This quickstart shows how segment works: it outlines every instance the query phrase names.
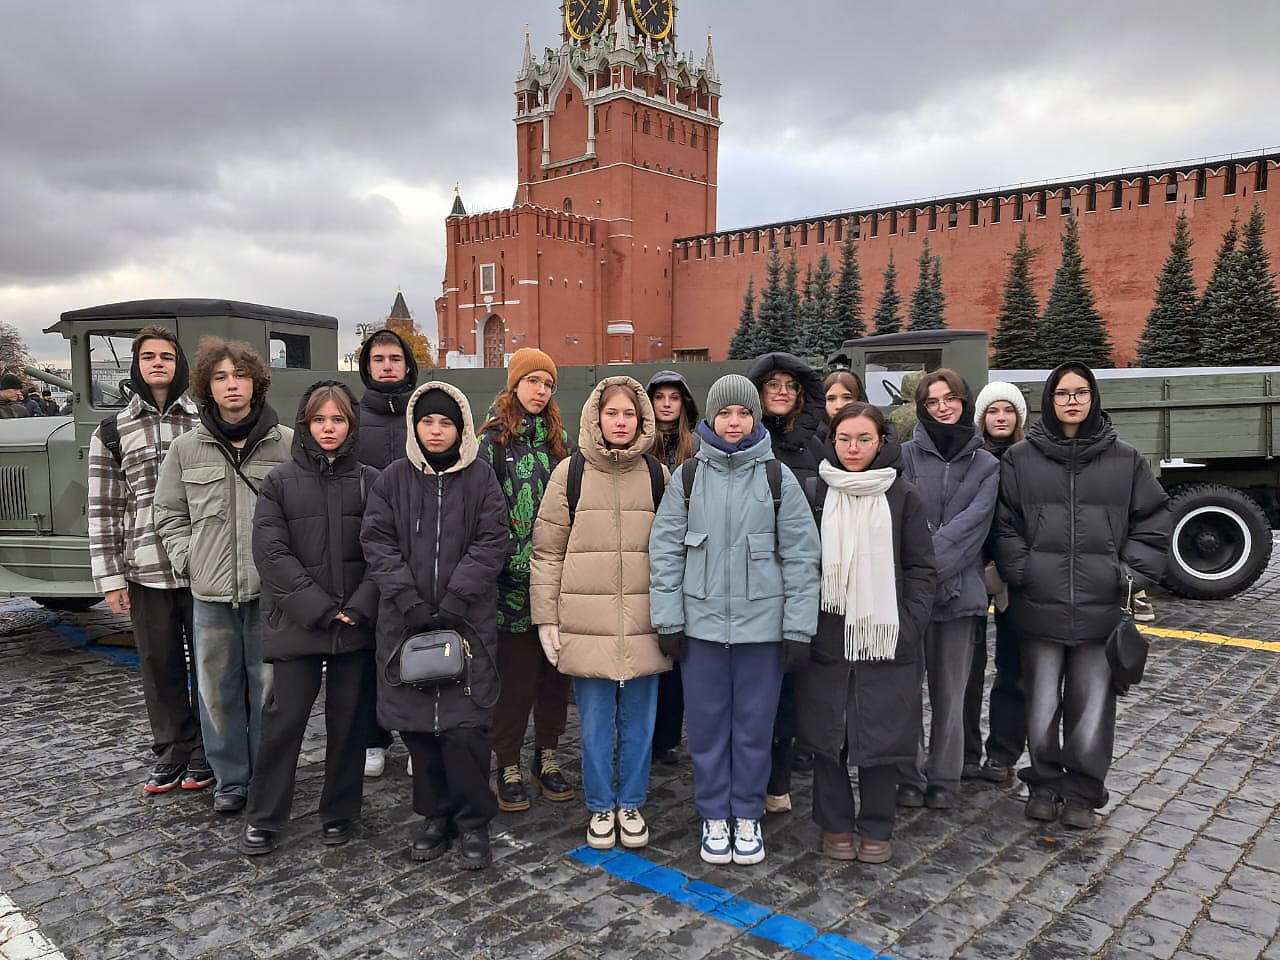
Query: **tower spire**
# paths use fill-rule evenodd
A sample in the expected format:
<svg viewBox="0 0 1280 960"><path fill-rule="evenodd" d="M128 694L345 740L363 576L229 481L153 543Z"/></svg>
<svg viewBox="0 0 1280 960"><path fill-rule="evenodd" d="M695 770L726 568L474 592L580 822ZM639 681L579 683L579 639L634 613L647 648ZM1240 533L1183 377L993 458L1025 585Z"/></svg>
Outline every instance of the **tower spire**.
<svg viewBox="0 0 1280 960"><path fill-rule="evenodd" d="M455 184L455 195L451 211L448 215L448 218L459 217L463 217L467 216L465 208L461 200L459 188L458 184Z"/></svg>
<svg viewBox="0 0 1280 960"><path fill-rule="evenodd" d="M533 67L533 57L531 48L530 33L529 25L527 23L524 28L524 45L521 69L518 79L528 76Z"/></svg>
<svg viewBox="0 0 1280 960"><path fill-rule="evenodd" d="M717 79L714 60L714 56L712 44L712 30L708 26L707 39L707 46L705 58L704 70L709 81Z"/></svg>

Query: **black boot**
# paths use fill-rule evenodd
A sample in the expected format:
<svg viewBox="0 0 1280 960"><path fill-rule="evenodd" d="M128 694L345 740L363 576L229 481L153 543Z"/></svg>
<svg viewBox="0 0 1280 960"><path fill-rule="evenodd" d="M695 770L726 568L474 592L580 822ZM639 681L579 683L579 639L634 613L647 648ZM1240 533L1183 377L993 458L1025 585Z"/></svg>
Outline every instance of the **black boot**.
<svg viewBox="0 0 1280 960"><path fill-rule="evenodd" d="M245 824L239 842L239 848L242 853L252 856L266 854L272 852L276 846L276 832Z"/></svg>
<svg viewBox="0 0 1280 960"><path fill-rule="evenodd" d="M560 802L572 800L576 794L562 773L554 749L543 748L537 751L537 759L531 771L531 780L540 787L545 797L549 800Z"/></svg>
<svg viewBox="0 0 1280 960"><path fill-rule="evenodd" d="M499 772L497 791L498 805L500 810L508 812L524 811L530 809L530 799L525 786L521 769L518 763L501 768Z"/></svg>
<svg viewBox="0 0 1280 960"><path fill-rule="evenodd" d="M451 821L446 816L427 818L422 832L414 838L411 850L411 858L415 861L428 861L436 859L446 851L455 832Z"/></svg>
<svg viewBox="0 0 1280 960"><path fill-rule="evenodd" d="M477 870L487 868L491 863L491 852L487 826L476 831L465 831L461 833L460 846L461 867L466 870Z"/></svg>

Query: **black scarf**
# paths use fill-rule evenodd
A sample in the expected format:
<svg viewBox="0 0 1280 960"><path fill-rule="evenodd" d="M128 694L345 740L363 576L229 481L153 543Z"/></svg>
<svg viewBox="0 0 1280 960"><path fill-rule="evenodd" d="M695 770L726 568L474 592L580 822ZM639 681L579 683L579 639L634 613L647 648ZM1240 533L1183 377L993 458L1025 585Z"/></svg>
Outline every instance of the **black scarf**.
<svg viewBox="0 0 1280 960"><path fill-rule="evenodd" d="M959 419L955 423L947 424L936 421L923 404L917 404L918 423L926 432L944 461L951 462L971 443L976 433L974 422L975 406L972 398L965 398Z"/></svg>
<svg viewBox="0 0 1280 960"><path fill-rule="evenodd" d="M455 465L460 458L461 437L450 448L438 453L433 453L429 451L419 442L426 462L436 474L440 474Z"/></svg>
<svg viewBox="0 0 1280 960"><path fill-rule="evenodd" d="M278 424L278 416L273 408L265 402L259 405L252 406L245 418L235 423L228 423L222 419L216 403L211 401L202 407L200 418L202 423L210 432L233 464L239 464L244 456L251 452L266 433ZM242 448L235 446L239 441L244 441Z"/></svg>

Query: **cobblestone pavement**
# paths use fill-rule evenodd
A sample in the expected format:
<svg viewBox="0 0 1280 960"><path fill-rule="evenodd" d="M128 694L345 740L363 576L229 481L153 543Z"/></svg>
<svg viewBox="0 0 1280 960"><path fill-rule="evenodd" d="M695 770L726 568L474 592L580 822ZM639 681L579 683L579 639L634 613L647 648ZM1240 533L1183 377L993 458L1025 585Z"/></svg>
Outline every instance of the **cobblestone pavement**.
<svg viewBox="0 0 1280 960"><path fill-rule="evenodd" d="M647 813L653 838L642 856L601 861L583 852L585 808L538 799L527 814L502 814L494 824L496 868L479 874L461 872L452 858L412 864L406 846L414 827L403 747L394 747L386 775L367 784L364 817L346 848L322 847L316 813L323 755L318 712L303 750L293 820L277 854L249 860L233 850L240 819L212 814L210 792L143 799L148 738L137 671L110 650L84 644L127 626L101 608L60 617L22 601L0 601L0 957L146 958L605 957L770 957L787 955L779 924L821 935L800 952L820 957L979 958L1280 958L1280 833L1275 801L1280 789L1280 644L1254 648L1161 635L1154 643L1146 683L1120 705L1110 804L1097 827L1082 833L1027 821L1018 788L966 783L952 811L903 811L889 865L842 864L819 857L809 810L809 777L797 776L793 813L766 818L767 860L754 867L712 867L700 861L689 764L654 769ZM1280 642L1279 559L1254 589L1234 601L1198 604L1157 595L1158 628ZM573 725L562 756L577 755Z"/></svg>

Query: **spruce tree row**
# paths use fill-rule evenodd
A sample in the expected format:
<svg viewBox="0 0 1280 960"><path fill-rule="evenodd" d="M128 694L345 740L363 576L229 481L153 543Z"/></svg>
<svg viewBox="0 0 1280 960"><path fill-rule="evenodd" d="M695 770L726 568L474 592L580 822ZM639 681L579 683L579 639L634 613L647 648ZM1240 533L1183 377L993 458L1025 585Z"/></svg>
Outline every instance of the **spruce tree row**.
<svg viewBox="0 0 1280 960"><path fill-rule="evenodd" d="M1202 294L1197 295L1194 277L1193 241L1185 211L1177 217L1169 255L1157 277L1153 306L1138 344L1137 365L1159 367L1214 365L1280 364L1280 295L1265 242L1265 218L1260 206L1255 203L1242 232L1236 215L1218 247L1213 272ZM1024 229L1010 255L992 347L992 368L1002 370L1050 368L1073 358L1097 367L1113 366L1113 346L1093 294L1081 250L1077 219L1068 215L1062 236L1062 255L1042 314L1034 288L1031 267L1040 250L1030 246ZM784 351L810 358L824 358L848 340L866 335L863 287L853 234L846 234L837 274L825 253L800 281L795 253L784 264L777 249L772 249L766 269L766 283L757 307L754 278L749 280L739 321L729 347L729 359L748 359L770 351ZM891 248L881 292L869 322L874 335L946 327L940 256L934 255L926 236L917 262L918 276L905 320L894 253Z"/></svg>

